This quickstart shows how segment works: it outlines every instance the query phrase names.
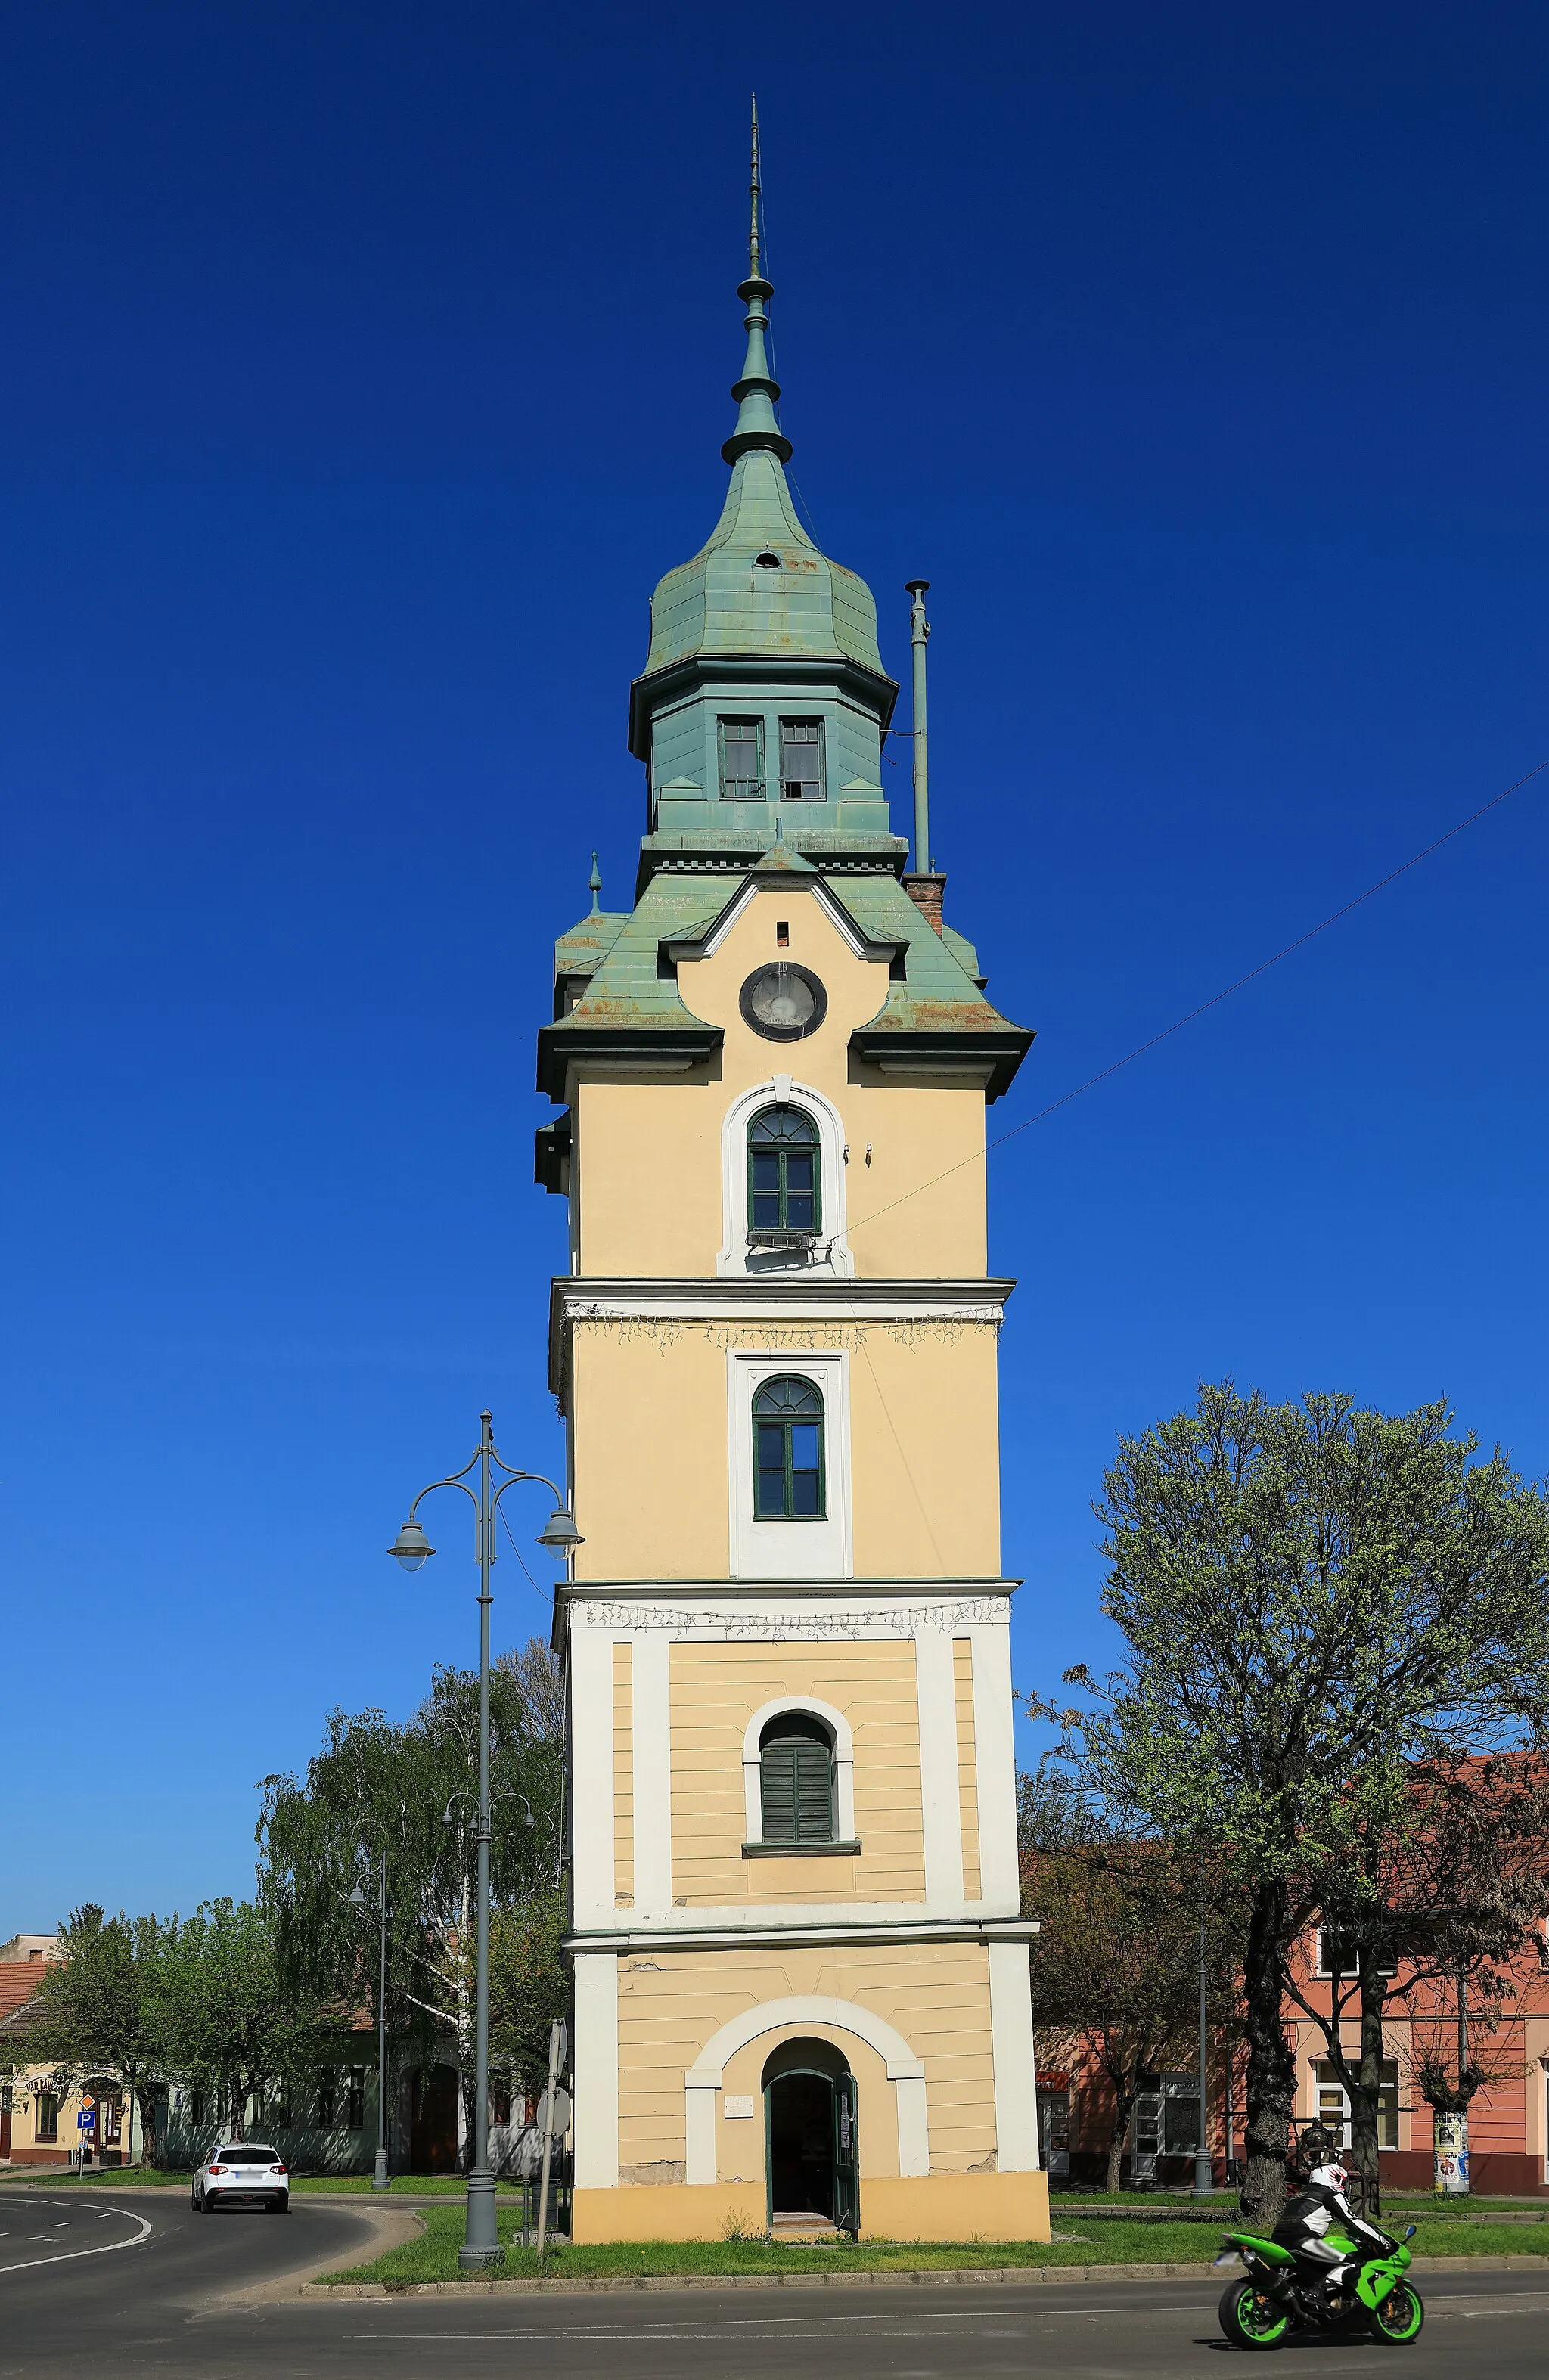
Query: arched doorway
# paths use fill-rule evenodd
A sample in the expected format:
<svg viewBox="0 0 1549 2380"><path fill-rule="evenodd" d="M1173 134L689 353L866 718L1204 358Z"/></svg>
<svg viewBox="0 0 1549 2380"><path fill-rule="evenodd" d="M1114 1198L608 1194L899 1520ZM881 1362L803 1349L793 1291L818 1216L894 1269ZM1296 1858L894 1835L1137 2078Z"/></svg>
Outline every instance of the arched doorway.
<svg viewBox="0 0 1549 2380"><path fill-rule="evenodd" d="M458 2084L457 2070L448 2064L440 2064L414 2074L411 2097L410 2170L416 2174L450 2174L457 2169L458 2121Z"/></svg>
<svg viewBox="0 0 1549 2380"><path fill-rule="evenodd" d="M767 2209L771 2229L790 2222L832 2223L836 2228L856 2233L859 2224L857 2112L855 2079L842 2052L820 2037L803 2037L783 2043L766 2060L762 2074L765 2118Z"/></svg>

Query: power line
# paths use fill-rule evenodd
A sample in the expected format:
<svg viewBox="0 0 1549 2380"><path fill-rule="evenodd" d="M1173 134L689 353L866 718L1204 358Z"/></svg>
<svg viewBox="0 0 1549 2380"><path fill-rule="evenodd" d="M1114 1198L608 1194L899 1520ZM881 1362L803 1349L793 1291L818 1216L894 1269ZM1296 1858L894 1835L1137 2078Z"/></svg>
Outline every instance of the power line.
<svg viewBox="0 0 1549 2380"><path fill-rule="evenodd" d="M1050 1104L985 1144L984 1148L963 1160L848 1227L852 1233L970 1164L986 1160L988 1154L1089 1091L1255 980L1443 847L1549 768L1547 758L1434 840L1239 978Z"/></svg>

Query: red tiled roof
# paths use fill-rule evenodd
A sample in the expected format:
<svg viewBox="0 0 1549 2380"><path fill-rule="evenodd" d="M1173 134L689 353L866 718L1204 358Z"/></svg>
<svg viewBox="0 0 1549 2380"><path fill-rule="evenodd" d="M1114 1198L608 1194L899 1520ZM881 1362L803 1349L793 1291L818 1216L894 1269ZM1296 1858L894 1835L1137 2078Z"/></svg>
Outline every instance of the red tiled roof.
<svg viewBox="0 0 1549 2380"><path fill-rule="evenodd" d="M4 2019L33 1998L42 1985L44 1969L44 1961L0 1960L0 2021Z"/></svg>

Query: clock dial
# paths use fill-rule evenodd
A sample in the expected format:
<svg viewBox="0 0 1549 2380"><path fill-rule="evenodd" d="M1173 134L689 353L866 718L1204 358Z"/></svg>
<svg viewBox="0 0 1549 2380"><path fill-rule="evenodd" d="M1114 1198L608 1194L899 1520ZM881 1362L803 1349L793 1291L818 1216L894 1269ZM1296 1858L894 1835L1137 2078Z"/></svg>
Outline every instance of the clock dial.
<svg viewBox="0 0 1549 2380"><path fill-rule="evenodd" d="M743 986L739 1006L745 1021L763 1038L777 1040L797 1040L818 1029L826 1012L826 996L821 981L810 971L787 961L777 961L756 971Z"/></svg>

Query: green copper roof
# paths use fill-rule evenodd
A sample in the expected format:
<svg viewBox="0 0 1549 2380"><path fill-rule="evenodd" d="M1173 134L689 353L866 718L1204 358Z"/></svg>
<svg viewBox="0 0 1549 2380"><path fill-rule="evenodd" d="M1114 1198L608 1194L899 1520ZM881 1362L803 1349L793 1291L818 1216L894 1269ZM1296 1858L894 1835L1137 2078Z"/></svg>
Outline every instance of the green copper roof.
<svg viewBox="0 0 1549 2380"><path fill-rule="evenodd" d="M653 601L651 644L644 676L699 655L845 658L886 679L877 647L875 604L859 576L823 556L798 519L783 468L792 450L775 417L780 388L768 368L766 305L774 287L762 274L759 234L759 138L756 109L753 115L750 274L738 290L746 306L747 347L742 372L730 392L739 404L736 430L721 450L733 473L720 518L701 552L661 579Z"/></svg>
<svg viewBox="0 0 1549 2380"><path fill-rule="evenodd" d="M644 674L647 677L680 661L701 656L848 659L883 678L886 675L877 645L875 604L869 589L858 575L823 556L797 518L780 459L767 448L758 446L738 457L720 519L701 553L664 576L652 601L652 640Z"/></svg>

